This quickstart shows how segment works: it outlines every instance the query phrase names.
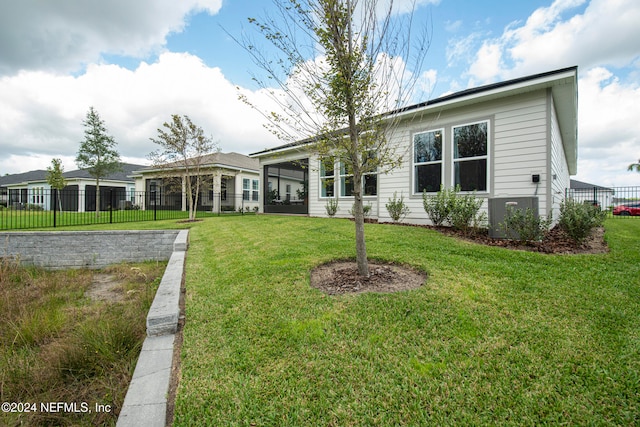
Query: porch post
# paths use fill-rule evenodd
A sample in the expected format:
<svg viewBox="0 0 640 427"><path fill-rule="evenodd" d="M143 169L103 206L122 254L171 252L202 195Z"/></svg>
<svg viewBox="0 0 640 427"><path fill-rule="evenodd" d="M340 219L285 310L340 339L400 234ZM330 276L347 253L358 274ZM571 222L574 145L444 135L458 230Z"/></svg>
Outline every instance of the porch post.
<svg viewBox="0 0 640 427"><path fill-rule="evenodd" d="M187 193L186 178L183 174L182 179L182 211L187 211Z"/></svg>
<svg viewBox="0 0 640 427"><path fill-rule="evenodd" d="M221 203L221 186L222 174L218 172L217 173L213 173L212 178L213 185L212 190L213 194L212 207L212 212L219 212L221 207L219 206Z"/></svg>
<svg viewBox="0 0 640 427"><path fill-rule="evenodd" d="M78 183L78 212L85 212L86 184L82 183Z"/></svg>

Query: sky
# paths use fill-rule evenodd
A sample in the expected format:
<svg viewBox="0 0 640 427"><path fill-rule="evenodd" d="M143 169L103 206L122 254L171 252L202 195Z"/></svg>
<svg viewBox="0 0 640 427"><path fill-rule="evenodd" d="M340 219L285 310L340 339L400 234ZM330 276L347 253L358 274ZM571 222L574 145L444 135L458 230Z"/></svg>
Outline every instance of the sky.
<svg viewBox="0 0 640 427"><path fill-rule="evenodd" d="M186 115L218 143L223 152L251 153L282 144L264 128L264 117L239 99L240 93L265 112L273 105L252 78L258 71L250 56L235 40L246 36L260 40L247 19L274 16L271 0L56 0L23 0L16 2L0 1L0 175L47 168L55 156L62 159L65 171L77 169L74 160L85 130L82 124L90 107L94 107L115 139L123 161L148 165L147 155L158 147L149 139L157 136L157 130L175 114ZM428 88L424 96L430 99L472 87L576 65L578 69L579 126L578 131L578 174L572 178L603 186L640 186L640 173L627 171L627 166L640 158L640 0L524 0L518 1L416 0L414 22L426 24L432 39L422 67L420 87ZM405 9L414 0L395 0L395 5Z"/></svg>

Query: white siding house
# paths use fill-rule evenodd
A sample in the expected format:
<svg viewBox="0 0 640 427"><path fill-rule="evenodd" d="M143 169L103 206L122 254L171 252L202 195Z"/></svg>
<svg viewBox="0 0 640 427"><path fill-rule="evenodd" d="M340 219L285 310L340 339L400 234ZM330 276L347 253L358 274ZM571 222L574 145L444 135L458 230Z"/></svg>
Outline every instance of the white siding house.
<svg viewBox="0 0 640 427"><path fill-rule="evenodd" d="M430 224L422 203L423 191L433 195L442 186L449 188L460 185L463 191L473 192L484 200L483 209L487 210L487 199L511 197L537 198L540 215L558 217L559 207L569 183L569 176L576 174L577 158L577 67L572 67L466 90L386 114L399 122L389 139L402 158L401 166L388 173L364 177L364 205L371 205L371 217L383 222L391 221L385 205L394 193L403 196L411 211L404 222L419 224ZM308 190L304 208L299 212L314 216L327 216L325 206L329 199L337 196L339 204L338 216L348 216L354 200L349 194L348 177L337 159L333 169L328 164L322 165L309 143L301 142L265 150L251 155L260 160L261 172L282 164L306 164ZM273 212L266 205L263 199L263 212Z"/></svg>

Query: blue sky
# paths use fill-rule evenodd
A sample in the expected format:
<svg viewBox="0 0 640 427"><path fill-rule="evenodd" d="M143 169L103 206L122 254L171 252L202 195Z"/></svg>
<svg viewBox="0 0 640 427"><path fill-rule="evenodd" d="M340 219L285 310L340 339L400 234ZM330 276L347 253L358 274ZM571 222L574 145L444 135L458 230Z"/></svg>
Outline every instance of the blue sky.
<svg viewBox="0 0 640 427"><path fill-rule="evenodd" d="M173 114L186 114L220 143L221 150L250 153L282 143L264 129L262 117L238 100L238 89L256 105L269 109L269 100L250 77L258 71L246 52L230 38L246 33L260 40L246 19L272 13L270 0L112 0L108 2L81 0L23 0L0 15L0 129L0 175L47 167L54 156L62 158L66 170L76 169L73 159L83 135L82 121L90 105L97 108L125 160L142 163L155 146L149 139L157 135L156 129ZM577 179L603 185L640 185L640 174L626 171L626 166L640 158L640 26L640 3L636 0L547 0L505 1L419 0L415 15L416 21L431 23L432 41L422 70L431 88L430 98L484 84L575 65L579 66L579 159ZM411 0L395 0L400 7Z"/></svg>

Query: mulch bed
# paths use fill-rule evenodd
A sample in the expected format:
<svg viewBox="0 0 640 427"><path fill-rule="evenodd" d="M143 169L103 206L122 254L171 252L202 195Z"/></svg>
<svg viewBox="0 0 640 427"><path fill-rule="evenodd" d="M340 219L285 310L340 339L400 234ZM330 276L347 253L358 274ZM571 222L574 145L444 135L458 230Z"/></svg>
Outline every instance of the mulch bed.
<svg viewBox="0 0 640 427"><path fill-rule="evenodd" d="M427 279L426 273L418 271L408 266L375 262L369 262L370 277L363 277L359 275L355 261L335 261L316 267L311 273L311 286L331 295L347 294L369 292L394 292L414 289L423 285ZM599 254L608 252L608 247L604 238L604 231L602 227L593 230L590 236L583 242L579 243L575 241L562 230L556 227L548 232L544 240L540 242L520 242L511 240L490 238L486 232L465 234L447 227L439 227L404 224L399 225L429 228L450 236L480 244L501 247L509 249L531 251L552 254Z"/></svg>

